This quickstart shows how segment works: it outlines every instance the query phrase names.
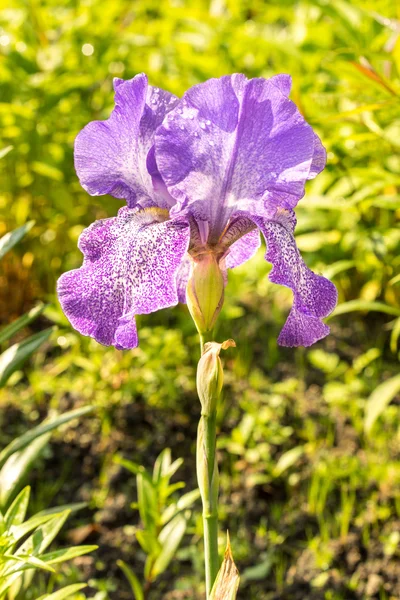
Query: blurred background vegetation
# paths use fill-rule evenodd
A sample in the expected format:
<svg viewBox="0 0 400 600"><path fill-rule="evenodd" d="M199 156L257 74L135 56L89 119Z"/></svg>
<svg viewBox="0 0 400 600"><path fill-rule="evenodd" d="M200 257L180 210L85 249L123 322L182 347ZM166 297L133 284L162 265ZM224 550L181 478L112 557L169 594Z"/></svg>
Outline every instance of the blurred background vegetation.
<svg viewBox="0 0 400 600"><path fill-rule="evenodd" d="M99 550L63 567L57 581L66 586L83 580L91 586L72 597L123 600L134 597L116 561L123 560L140 576L146 558L134 534L142 526L136 509L136 477L114 459L117 454L151 469L157 455L168 444L174 457L186 459L178 474L188 492L196 488L194 454L199 405L193 385L198 352L196 333L184 305L140 318L140 348L123 354L75 334L63 316L55 298L55 282L61 273L82 263L76 242L83 228L94 220L115 214L121 203L111 197L91 198L81 189L73 167L73 140L89 120L107 118L113 106L112 79L147 72L151 83L180 95L187 87L211 77L239 71L251 78L289 72L293 78L292 98L320 135L328 152L328 168L311 183L298 209L297 242L309 267L334 279L341 301L330 322L332 335L308 350L279 349L275 341L292 302L289 291L269 283L262 250L251 262L230 273L226 303L215 335L219 341L233 336L238 347L224 356L227 384L220 414L219 457L221 472L221 531L230 529L234 555L243 578L239 598L266 600L400 599L400 387L399 364L400 310L400 110L400 7L394 0L283 0L267 2L262 0L11 0L0 7L0 149L13 146L0 162L0 235L34 219L32 231L1 261L0 323L6 325L42 301L49 306L16 340L55 325L53 333L23 368L13 372L0 396L1 447L49 413L93 404L96 411L55 435L30 476L32 513L55 503L86 502L88 507L69 519L68 543L99 544ZM200 505L197 501L176 557L148 593L149 600L202 598ZM23 594L22 600L34 600L47 589L44 575Z"/></svg>

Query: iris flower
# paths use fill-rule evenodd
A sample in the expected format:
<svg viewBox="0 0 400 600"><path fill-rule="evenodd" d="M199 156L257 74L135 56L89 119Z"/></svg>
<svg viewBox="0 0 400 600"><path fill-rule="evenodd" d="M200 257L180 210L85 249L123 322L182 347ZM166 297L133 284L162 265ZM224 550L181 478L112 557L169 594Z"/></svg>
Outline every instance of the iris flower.
<svg viewBox="0 0 400 600"><path fill-rule="evenodd" d="M337 302L337 291L330 281L312 272L303 262L293 236L296 220L293 210L304 194L306 181L315 177L325 166L326 154L320 140L289 98L291 79L288 75L251 79L239 74L213 79L191 87L180 100L168 92L149 85L145 75L141 74L128 81L114 79L115 108L108 120L89 123L77 136L75 144L75 167L83 188L93 196L108 194L127 201L116 217L96 221L80 234L79 245L85 260L80 268L63 274L58 283L58 293L63 310L75 329L103 344L122 349L135 348L139 342L134 315L146 314L186 301L187 284L193 267L206 258L218 266L226 282L226 271L249 260L259 248L261 231L266 241L266 260L273 264L268 279L293 290L293 305L277 342L285 346L308 346L329 334L329 327L321 320L332 312Z"/></svg>

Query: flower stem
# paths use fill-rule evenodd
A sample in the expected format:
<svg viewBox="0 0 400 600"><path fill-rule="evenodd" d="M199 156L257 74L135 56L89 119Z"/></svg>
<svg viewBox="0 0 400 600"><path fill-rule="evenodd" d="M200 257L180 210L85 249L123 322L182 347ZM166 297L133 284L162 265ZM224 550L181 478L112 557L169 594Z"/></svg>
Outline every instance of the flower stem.
<svg viewBox="0 0 400 600"><path fill-rule="evenodd" d="M207 414L203 408L198 428L197 451L197 476L202 499L203 507L204 546L205 560L206 592L208 599L220 567L220 562L218 552L218 500L219 482L218 469L216 457L216 425L217 409ZM203 354L205 342L210 341L200 334L201 349Z"/></svg>

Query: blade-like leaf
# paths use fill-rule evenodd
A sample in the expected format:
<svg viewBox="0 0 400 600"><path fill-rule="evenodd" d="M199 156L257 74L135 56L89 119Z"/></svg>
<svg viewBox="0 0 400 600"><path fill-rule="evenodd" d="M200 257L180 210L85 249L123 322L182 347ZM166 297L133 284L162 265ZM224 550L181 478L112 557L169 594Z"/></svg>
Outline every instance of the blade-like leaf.
<svg viewBox="0 0 400 600"><path fill-rule="evenodd" d="M51 433L47 433L34 440L28 447L12 455L5 463L0 471L0 507L6 507L15 494L18 490L27 472L47 445L51 437Z"/></svg>
<svg viewBox="0 0 400 600"><path fill-rule="evenodd" d="M30 311L0 330L0 344L6 341L12 337L21 329L26 326L34 320L43 312L46 307L46 304L41 303L30 310Z"/></svg>
<svg viewBox="0 0 400 600"><path fill-rule="evenodd" d="M53 517L50 515L45 515L39 516L35 515L27 521L21 524L10 528L10 532L15 542L19 541L21 539L26 535L38 527L50 520Z"/></svg>
<svg viewBox="0 0 400 600"><path fill-rule="evenodd" d="M211 593L210 600L236 600L240 579L239 573L234 562L231 550L229 536L228 534L227 545L223 562L219 571Z"/></svg>
<svg viewBox="0 0 400 600"><path fill-rule="evenodd" d="M179 513L175 518L168 523L162 530L158 538L161 545L161 551L153 566L151 574L153 578L155 578L166 570L169 564L173 558L178 548L185 533L187 524L186 519Z"/></svg>
<svg viewBox="0 0 400 600"><path fill-rule="evenodd" d="M169 505L165 510L162 515L161 520L161 524L164 525L169 521L177 514L183 510L191 507L196 500L200 498L200 489L196 489L181 496L177 503Z"/></svg>
<svg viewBox="0 0 400 600"><path fill-rule="evenodd" d="M334 312L327 319L351 312L362 311L375 311L384 313L395 316L400 316L400 308L394 307L381 302L369 301L359 299L355 300L352 300L338 305Z"/></svg>
<svg viewBox="0 0 400 600"><path fill-rule="evenodd" d="M70 511L70 513L74 513L87 507L89 503L83 502L79 503L74 503L63 505L58 506L42 510L36 516L43 515L52 515L60 513L66 510Z"/></svg>
<svg viewBox="0 0 400 600"><path fill-rule="evenodd" d="M73 584L55 592L51 594L45 594L36 600L64 600L69 597L83 589L88 586L85 584Z"/></svg>
<svg viewBox="0 0 400 600"><path fill-rule="evenodd" d="M65 561L70 560L97 550L99 546L93 545L80 546L75 546L58 550L41 555L41 560L45 563L49 565L57 564Z"/></svg>
<svg viewBox="0 0 400 600"><path fill-rule="evenodd" d="M34 221L30 221L22 226L4 235L0 240L0 259L2 259L8 251L12 249L26 234L33 226L35 222Z"/></svg>
<svg viewBox="0 0 400 600"><path fill-rule="evenodd" d="M13 554L15 555L10 555L4 554L6 555L2 555L2 560L4 559L10 561L19 562L24 565L28 565L31 567L37 568L48 571L53 573L56 571L52 567L45 563L39 558L34 556L21 554L19 555Z"/></svg>
<svg viewBox="0 0 400 600"><path fill-rule="evenodd" d="M135 600L144 600L144 594L143 589L138 579L135 574L129 566L122 560L118 560L117 565L121 568L131 587L131 590L134 596Z"/></svg>
<svg viewBox="0 0 400 600"><path fill-rule="evenodd" d="M25 554L31 554L40 555L50 544L63 526L70 513L69 511L65 511L59 515L53 516L49 520L34 531L20 547L17 552L18 555Z"/></svg>
<svg viewBox="0 0 400 600"><path fill-rule="evenodd" d="M0 388L3 387L13 372L17 370L30 356L34 352L48 339L54 328L49 328L31 336L19 343L13 345L0 355Z"/></svg>
<svg viewBox="0 0 400 600"><path fill-rule="evenodd" d="M369 397L366 404L365 415L365 420L364 424L365 430L368 434L370 432L375 422L398 392L400 392L400 374L399 374L380 384Z"/></svg>
<svg viewBox="0 0 400 600"><path fill-rule="evenodd" d="M1 159L7 155L13 148L13 146L12 145L8 145L0 150L0 159Z"/></svg>
<svg viewBox="0 0 400 600"><path fill-rule="evenodd" d="M6 448L4 448L0 454L0 469L4 464L5 462L11 455L25 447L35 439L44 434L55 429L68 422L76 418L78 418L93 411L94 407L86 406L81 408L72 410L45 422L12 441Z"/></svg>
<svg viewBox="0 0 400 600"><path fill-rule="evenodd" d="M29 502L30 494L30 487L28 486L22 490L8 509L5 515L5 526L8 530L12 525L17 526L23 523L25 517Z"/></svg>
<svg viewBox="0 0 400 600"><path fill-rule="evenodd" d="M139 473L137 476L137 482L138 504L141 519L146 529L153 532L155 529L158 517L157 502L157 498L155 489L151 480Z"/></svg>

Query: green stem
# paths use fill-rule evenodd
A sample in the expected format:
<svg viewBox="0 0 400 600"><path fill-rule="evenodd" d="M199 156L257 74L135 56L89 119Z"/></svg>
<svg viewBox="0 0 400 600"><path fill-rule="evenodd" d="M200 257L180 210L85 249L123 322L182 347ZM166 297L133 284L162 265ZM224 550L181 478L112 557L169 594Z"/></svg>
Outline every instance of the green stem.
<svg viewBox="0 0 400 600"><path fill-rule="evenodd" d="M200 344L201 356L203 353L205 344L208 342L212 341L213 332L211 330L210 332L201 333L199 332Z"/></svg>
<svg viewBox="0 0 400 600"><path fill-rule="evenodd" d="M197 466L199 485L201 492L203 508L204 545L206 585L207 598L209 598L211 593L212 587L220 567L220 563L218 553L218 470L216 460L216 412L211 415L202 415L199 424Z"/></svg>
<svg viewBox="0 0 400 600"><path fill-rule="evenodd" d="M202 413L198 431L197 454L197 473L203 506L203 519L206 587L207 600L210 596L212 588L220 567L220 562L218 552L218 493L219 489L218 474L218 468L216 458L216 424L217 410L209 414ZM201 352L203 353L205 343L211 340L211 333L200 335Z"/></svg>

